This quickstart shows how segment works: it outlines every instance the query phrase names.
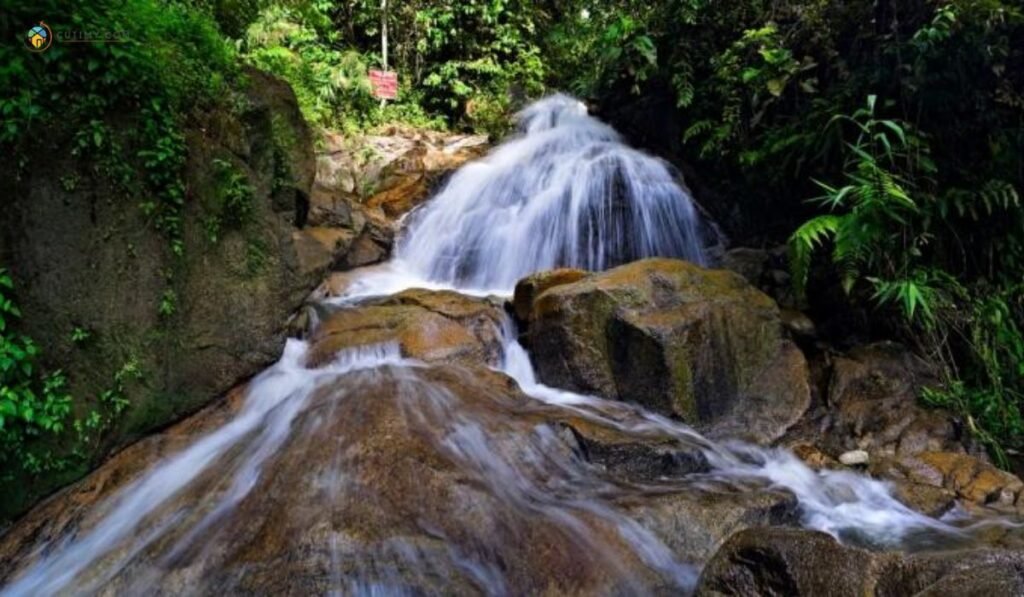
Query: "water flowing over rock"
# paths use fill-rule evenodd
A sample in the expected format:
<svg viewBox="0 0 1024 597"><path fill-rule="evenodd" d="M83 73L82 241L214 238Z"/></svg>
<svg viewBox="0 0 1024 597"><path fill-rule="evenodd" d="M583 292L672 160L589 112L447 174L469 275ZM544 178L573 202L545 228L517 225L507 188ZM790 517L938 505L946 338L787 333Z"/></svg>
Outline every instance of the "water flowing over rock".
<svg viewBox="0 0 1024 597"><path fill-rule="evenodd" d="M436 197L413 216L407 236L399 242L397 257L425 279L469 288L510 290L518 279L533 272L564 266L596 271L648 256L682 257L698 263L704 262L696 212L688 194L675 181L662 162L623 145L615 131L587 115L582 103L565 96L555 96L536 103L520 115L521 134L502 144L486 157L459 170Z"/></svg>

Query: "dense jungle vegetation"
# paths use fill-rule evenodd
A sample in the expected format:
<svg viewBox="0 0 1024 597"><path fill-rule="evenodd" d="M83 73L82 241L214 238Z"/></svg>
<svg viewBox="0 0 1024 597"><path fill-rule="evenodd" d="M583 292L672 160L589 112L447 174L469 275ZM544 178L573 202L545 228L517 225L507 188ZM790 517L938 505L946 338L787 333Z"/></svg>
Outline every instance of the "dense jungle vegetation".
<svg viewBox="0 0 1024 597"><path fill-rule="evenodd" d="M47 0L4 3L0 16L5 41L0 59L0 142L4 157L25 168L29 147L39 135L67 134L71 151L89 161L95 173L126 187L173 253L181 253L183 130L199 113L237 100L231 89L251 64L291 83L307 121L319 128L356 132L390 123L504 134L516 109L529 99L559 89L576 95L613 121L625 108L640 112L671 140L651 150L669 155L699 175L698 194L736 241L788 244L797 291L815 312L834 311L845 332L901 339L943 366L944 383L925 394L928 403L955 409L1000 462L1024 446L1024 110L1024 7L1010 0L669 0L657 3L628 0L391 0L385 15L380 0ZM69 457L49 452L45 438L73 432L86 441L118 413L116 386L101 413L70 413L59 363L49 362L18 329L18 282L0 268L0 467L39 470L66 467ZM23 31L42 18L50 25L121 31L126 44L61 44L37 55L22 48ZM382 105L371 94L365 71L381 66L381 24L388 25L390 67L399 73L399 100ZM137 123L130 134L113 134L110 124L124 117ZM121 156L129 152L143 162L143 169L128 168ZM173 294L158 308L174 311Z"/></svg>

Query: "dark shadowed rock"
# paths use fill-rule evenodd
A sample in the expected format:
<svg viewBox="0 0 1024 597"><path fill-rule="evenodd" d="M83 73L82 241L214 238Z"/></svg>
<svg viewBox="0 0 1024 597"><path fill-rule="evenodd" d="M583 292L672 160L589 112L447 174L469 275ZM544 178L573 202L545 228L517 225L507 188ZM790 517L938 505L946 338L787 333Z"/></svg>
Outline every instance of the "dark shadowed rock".
<svg viewBox="0 0 1024 597"><path fill-rule="evenodd" d="M742 492L724 489L720 491L691 489L687 491L669 492L662 495L645 495L627 510L641 525L652 530L681 560L699 563L707 562L731 535L743 529L773 526L795 526L800 522L796 498L788 492L758 489Z"/></svg>
<svg viewBox="0 0 1024 597"><path fill-rule="evenodd" d="M732 248L725 252L719 264L721 268L737 272L753 285L773 298L783 307L792 309L798 305L789 270L787 246L784 245L770 249L740 247Z"/></svg>
<svg viewBox="0 0 1024 597"><path fill-rule="evenodd" d="M873 594L880 566L873 554L863 550L844 547L827 534L796 529L770 528L755 528L741 531L730 537L708 563L702 572L696 594L701 597L736 596L767 596L788 597L809 596L860 597Z"/></svg>
<svg viewBox="0 0 1024 597"><path fill-rule="evenodd" d="M946 411L939 409L927 409L918 405L918 397L922 387L937 384L933 369L924 361L900 345L889 343L879 343L853 349L847 354L834 360L827 398L828 409L821 428L821 448L835 456L851 450L866 450L873 459L894 455L911 455L926 451L976 451L960 424Z"/></svg>
<svg viewBox="0 0 1024 597"><path fill-rule="evenodd" d="M777 528L745 529L732 536L704 568L696 593L702 597L764 595L795 597L820 595L860 597L866 595L882 597L917 596L971 596L1024 595L1024 551L978 549L912 554L889 552L871 552L842 545L828 535L813 531Z"/></svg>

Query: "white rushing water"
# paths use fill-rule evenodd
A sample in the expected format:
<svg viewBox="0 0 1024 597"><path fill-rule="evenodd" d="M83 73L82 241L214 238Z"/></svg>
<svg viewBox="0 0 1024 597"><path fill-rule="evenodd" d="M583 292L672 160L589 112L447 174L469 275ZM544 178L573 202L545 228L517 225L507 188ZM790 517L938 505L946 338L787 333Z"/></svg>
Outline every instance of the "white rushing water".
<svg viewBox="0 0 1024 597"><path fill-rule="evenodd" d="M787 450L762 447L741 442L715 443L703 437L689 426L635 406L625 406L597 397L578 394L538 383L527 353L507 329L502 371L517 381L525 393L544 402L570 409L584 417L641 437L673 437L685 445L698 447L712 469L708 479L730 481L760 481L768 486L786 489L797 497L805 526L839 537L855 535L864 542L898 548L904 540L922 534L937 533L951 539L961 539L967 536L964 530L914 511L895 499L889 484L853 472L824 470L817 473ZM609 412L622 413L624 409L630 411L627 416L608 417Z"/></svg>
<svg viewBox="0 0 1024 597"><path fill-rule="evenodd" d="M610 499L619 490L585 462L564 452L564 445L551 426L538 425L525 442L508 446L486 426L488 422L415 373L423 365L403 359L396 345L372 346L339 354L326 367L306 368L307 344L290 339L279 362L252 380L241 408L227 422L155 465L98 507L92 526L40 547L35 562L0 591L6 597L99 591L165 537L171 537L160 561L179 562L252 492L263 470L296 431L295 422L317 390L333 380L370 371L387 372L345 386L336 400L354 400L371 384L398 380L404 415L438 436L438 449L514 516L539 517L562 531L577 550L594 554L615 574L628 574L587 520L603 520L640 561L670 586L689 591L697 579L698 567L677 560L669 548ZM507 294L519 277L561 264L595 270L647 256L674 256L702 262L697 218L690 200L659 161L623 146L614 131L588 116L579 101L559 95L533 105L521 114L521 133L479 162L464 166L429 204L413 215L391 267L364 276L354 295L383 295L412 286L449 287L475 292L493 288ZM671 482L682 486L716 483L740 492L750 487L787 489L798 498L803 525L841 537L853 536L871 543L895 547L924 532L958 539L966 530L913 512L894 498L887 484L848 472L814 472L789 452L738 443L716 444L685 425L635 406L548 387L538 382L530 359L507 321L501 370L538 402L640 439L670 440L704 455L710 471ZM354 578L340 572L346 542L335 532L328 541L334 591L345 594L402 594L400 578L381 569L421 570L423 577L444 575L437 556L399 539L377 546ZM516 592L492 552L464 553L453 542L442 559L467 575L484 594ZM201 487L223 466L224 479L209 486L209 503L195 513L180 502L186 491ZM347 467L359 465L340 456L337 468L330 471L331 496L340 500ZM133 585L144 593L146 576L140 574ZM626 583L627 593L643 589Z"/></svg>
<svg viewBox="0 0 1024 597"><path fill-rule="evenodd" d="M597 271L649 256L676 257L703 264L702 242L695 205L662 161L624 145L616 131L588 115L582 103L565 95L556 95L534 103L518 115L519 132L482 159L462 166L431 201L410 215L406 233L399 240L392 267L365 280L358 293L389 292L408 286L453 288L476 293L509 292L517 281L530 273L565 266Z"/></svg>
<svg viewBox="0 0 1024 597"><path fill-rule="evenodd" d="M62 544L45 546L48 553L14 583L0 591L2 595L50 595L73 586L80 592L87 592L91 585L102 583L177 522L174 515L155 522L151 517L205 472L225 454L241 445L246 445L244 460L235 469L230 489L220 498L217 506L195 529L200 532L206 522L240 501L253 487L264 463L279 448L290 432L293 419L321 382L350 372L392 364L409 364L400 357L398 345L370 346L341 353L325 368L309 369L305 366L307 343L297 340L289 340L279 361L253 380L242 408L229 422L205 436L181 452L163 461L104 504L100 523L83 536L68 537ZM114 548L127 550L118 563L89 585L73 584L80 574Z"/></svg>

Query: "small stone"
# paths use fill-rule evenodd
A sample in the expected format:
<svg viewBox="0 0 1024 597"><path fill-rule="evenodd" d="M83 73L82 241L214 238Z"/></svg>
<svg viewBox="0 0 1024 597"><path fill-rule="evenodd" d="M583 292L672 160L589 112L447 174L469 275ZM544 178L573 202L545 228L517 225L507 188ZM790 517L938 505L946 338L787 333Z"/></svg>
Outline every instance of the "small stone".
<svg viewBox="0 0 1024 597"><path fill-rule="evenodd" d="M816 330L813 321L806 315L798 310L790 309L781 309L780 316L783 325L790 333L797 337L812 338L816 337Z"/></svg>
<svg viewBox="0 0 1024 597"><path fill-rule="evenodd" d="M844 453L838 457L841 464L848 466L865 465L870 461L868 452L861 450L853 450Z"/></svg>
<svg viewBox="0 0 1024 597"><path fill-rule="evenodd" d="M828 469L836 465L836 461L831 457L813 445L802 443L790 447L791 451L808 466L814 470Z"/></svg>

